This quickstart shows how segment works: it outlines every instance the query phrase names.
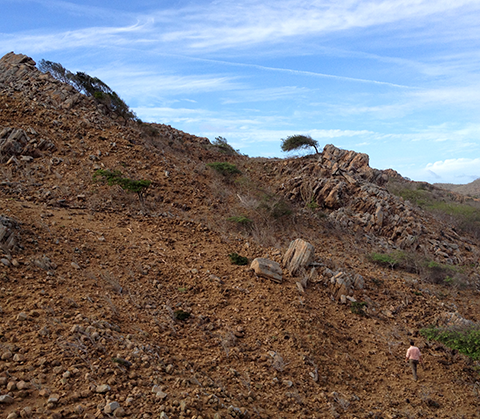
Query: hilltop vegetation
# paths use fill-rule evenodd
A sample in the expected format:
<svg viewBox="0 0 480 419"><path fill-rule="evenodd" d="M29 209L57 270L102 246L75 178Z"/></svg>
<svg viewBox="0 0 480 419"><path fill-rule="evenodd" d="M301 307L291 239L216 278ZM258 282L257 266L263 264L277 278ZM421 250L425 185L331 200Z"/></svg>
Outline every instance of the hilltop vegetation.
<svg viewBox="0 0 480 419"><path fill-rule="evenodd" d="M476 213L466 209L471 203L426 184L407 181L393 171L371 169L367 155L327 145L318 153L299 158L277 159L249 158L234 150L222 136L211 142L163 124L140 123L106 111L104 103L37 69L31 58L9 53L0 60L0 174L0 408L4 417L75 418L186 418L190 419L275 418L477 418L480 405L477 319L480 315L480 271ZM301 238L314 248L313 256L296 272L284 262L290 243ZM411 338L422 350L427 368L419 372L420 380L414 383L404 357ZM257 257L280 265L282 281L255 274L249 266ZM470 227L464 228L455 217L465 215Z"/></svg>

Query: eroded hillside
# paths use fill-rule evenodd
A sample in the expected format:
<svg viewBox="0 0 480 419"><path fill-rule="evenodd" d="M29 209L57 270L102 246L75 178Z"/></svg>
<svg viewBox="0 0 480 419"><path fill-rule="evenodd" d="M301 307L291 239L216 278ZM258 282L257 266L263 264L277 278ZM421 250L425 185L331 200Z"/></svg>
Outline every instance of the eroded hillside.
<svg viewBox="0 0 480 419"><path fill-rule="evenodd" d="M294 159L258 159L226 153L206 140L161 124L138 124L114 117L98 104L36 69L34 61L25 56L10 54L0 60L0 401L1 417L75 418L127 417L136 418L411 418L415 417L468 418L479 417L480 391L478 364L438 343L426 342L418 331L431 324L476 322L480 313L478 262L479 243L386 190L386 182L401 175L368 167L368 156L328 146L318 155ZM232 265L229 254L236 253L249 259L268 258L280 264L290 242L301 237L315 247L315 263L295 278L284 268L281 284L255 275L247 266ZM372 263L367 255L380 252L403 252L456 268L458 283L436 283L420 272L400 270ZM133 193L92 180L98 170L120 170L127 178L152 180L144 206ZM404 359L409 340L413 338L424 353L426 366L415 383ZM207 164L226 161L239 168L239 175L221 175Z"/></svg>

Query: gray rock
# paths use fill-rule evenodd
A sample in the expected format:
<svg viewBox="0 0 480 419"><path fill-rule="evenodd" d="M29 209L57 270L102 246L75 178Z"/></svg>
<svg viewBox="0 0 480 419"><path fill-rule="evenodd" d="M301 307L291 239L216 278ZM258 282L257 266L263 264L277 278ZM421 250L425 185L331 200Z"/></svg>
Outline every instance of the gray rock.
<svg viewBox="0 0 480 419"><path fill-rule="evenodd" d="M96 392L102 394L109 392L111 389L110 385L104 384L96 387Z"/></svg>
<svg viewBox="0 0 480 419"><path fill-rule="evenodd" d="M27 314L23 312L22 312L17 315L17 320L22 321L26 321L28 318Z"/></svg>
<svg viewBox="0 0 480 419"><path fill-rule="evenodd" d="M0 404L10 404L14 403L14 399L10 395L6 394L8 395L4 395L0 396Z"/></svg>
<svg viewBox="0 0 480 419"><path fill-rule="evenodd" d="M104 411L106 414L110 414L117 410L120 406L121 405L117 402L115 401L109 403L105 406Z"/></svg>

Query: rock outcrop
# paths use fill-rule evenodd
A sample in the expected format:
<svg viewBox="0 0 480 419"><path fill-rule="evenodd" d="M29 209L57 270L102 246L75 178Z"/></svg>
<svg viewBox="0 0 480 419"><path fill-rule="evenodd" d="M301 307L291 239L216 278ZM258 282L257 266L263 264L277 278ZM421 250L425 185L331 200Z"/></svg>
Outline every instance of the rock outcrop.
<svg viewBox="0 0 480 419"><path fill-rule="evenodd" d="M432 217L408 201L390 193L384 186L390 178L401 178L394 170L383 171L370 168L368 155L339 149L332 145L327 145L319 156L304 158L295 164L303 166L296 168L295 173L289 166L283 169L285 174L299 173L283 182L280 188L288 199L295 202L303 202L310 205L315 204L324 210L330 221L344 229L363 235L372 246L389 250L401 249L408 251L419 251L430 255L440 263L453 264L477 263L480 251L469 239L461 237L451 226L439 227Z"/></svg>

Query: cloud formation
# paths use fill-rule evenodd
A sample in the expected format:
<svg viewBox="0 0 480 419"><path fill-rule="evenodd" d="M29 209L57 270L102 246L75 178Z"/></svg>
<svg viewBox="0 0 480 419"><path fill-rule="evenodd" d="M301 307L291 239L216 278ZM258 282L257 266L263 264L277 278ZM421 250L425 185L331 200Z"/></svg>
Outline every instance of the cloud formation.
<svg viewBox="0 0 480 419"><path fill-rule="evenodd" d="M455 179L457 183L468 183L480 177L480 158L459 158L455 159L449 159L427 164L425 170L434 174L439 180L436 182L441 182L446 179Z"/></svg>

